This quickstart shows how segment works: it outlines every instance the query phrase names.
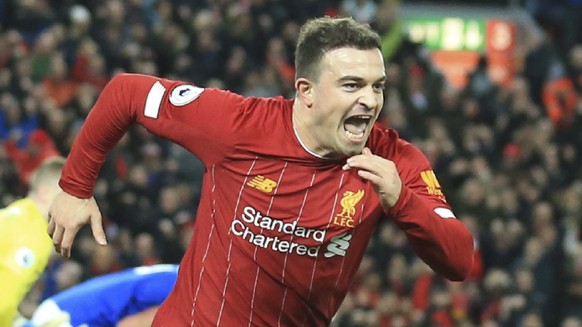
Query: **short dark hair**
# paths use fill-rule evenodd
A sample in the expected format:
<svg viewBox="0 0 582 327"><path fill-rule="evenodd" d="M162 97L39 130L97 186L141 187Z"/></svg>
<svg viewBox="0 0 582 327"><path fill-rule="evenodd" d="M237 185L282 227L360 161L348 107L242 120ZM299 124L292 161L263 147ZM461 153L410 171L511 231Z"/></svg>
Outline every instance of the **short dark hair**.
<svg viewBox="0 0 582 327"><path fill-rule="evenodd" d="M376 48L381 49L381 39L377 32L372 29L369 24L360 23L349 17L339 18L334 18L326 16L309 20L301 27L295 51L295 60L296 78L302 77L315 80L319 77L319 64L324 54L331 50L344 47L349 47L364 50L372 49Z"/></svg>

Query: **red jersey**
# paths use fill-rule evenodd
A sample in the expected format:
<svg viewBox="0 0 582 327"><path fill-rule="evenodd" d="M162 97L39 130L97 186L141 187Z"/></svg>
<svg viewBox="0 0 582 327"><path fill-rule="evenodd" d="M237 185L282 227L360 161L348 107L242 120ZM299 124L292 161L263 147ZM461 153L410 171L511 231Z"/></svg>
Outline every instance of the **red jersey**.
<svg viewBox="0 0 582 327"><path fill-rule="evenodd" d="M193 238L183 259L176 285L156 315L153 326L327 326L344 298L361 260L374 229L380 219L391 219L406 233L418 255L436 271L451 279L462 279L468 274L472 263L473 240L468 230L454 218L427 159L416 147L400 139L395 131L375 126L368 142L371 152L396 162L403 184L399 201L388 211L384 211L371 184L358 176L356 170L342 171L345 160L319 158L303 147L293 128L292 121L293 101L282 98L248 98L223 90L198 87L187 83L140 75L123 74L116 77L106 86L80 132L64 169L60 187L77 197L90 198L98 172L108 152L134 121L142 125L152 133L182 145L204 162L206 170Z"/></svg>

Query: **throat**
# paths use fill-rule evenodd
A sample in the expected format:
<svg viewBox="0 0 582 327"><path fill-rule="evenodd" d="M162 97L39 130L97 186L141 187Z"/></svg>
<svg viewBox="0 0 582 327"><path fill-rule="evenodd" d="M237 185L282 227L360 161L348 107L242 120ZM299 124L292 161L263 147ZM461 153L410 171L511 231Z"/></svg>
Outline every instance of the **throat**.
<svg viewBox="0 0 582 327"><path fill-rule="evenodd" d="M293 130L296 137L298 141L304 150L313 156L322 159L327 159L322 155L320 155L314 151L313 151L305 144L295 126L293 126Z"/></svg>

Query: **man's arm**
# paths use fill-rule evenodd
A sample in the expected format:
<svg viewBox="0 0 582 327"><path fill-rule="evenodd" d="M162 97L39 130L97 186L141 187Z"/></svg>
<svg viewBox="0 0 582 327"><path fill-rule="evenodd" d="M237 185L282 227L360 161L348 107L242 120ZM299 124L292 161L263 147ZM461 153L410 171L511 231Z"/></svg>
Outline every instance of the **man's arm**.
<svg viewBox="0 0 582 327"><path fill-rule="evenodd" d="M114 77L103 90L84 123L72 147L62 174L60 185L66 192L77 197L86 199L91 197L99 172L109 153L134 122L144 126L149 132L183 146L206 164L220 160L229 149L224 149L225 139L234 139L236 131L232 127L239 121L244 121L245 117L237 111L245 107L245 98L233 93L216 89L203 89L187 83L144 75L128 74L121 74Z"/></svg>
<svg viewBox="0 0 582 327"><path fill-rule="evenodd" d="M91 223L94 237L103 246L105 241L99 210L92 195L98 174L110 151L133 123L138 123L154 134L181 145L197 156L206 164L218 162L231 150L236 131L232 127L239 121L244 121L244 115L239 114L241 109L245 108L245 98L233 93L216 89L203 89L187 83L143 75L131 74L121 74L114 77L103 90L81 129L72 147L59 184L64 191L54 201L49 214L49 232L57 250L66 256L70 256L70 248L77 232L84 224Z"/></svg>
<svg viewBox="0 0 582 327"><path fill-rule="evenodd" d="M400 199L393 208L389 210L388 214L395 222L399 228L405 232L416 254L436 272L453 281L465 280L471 271L473 264L474 241L472 235L463 223L455 218L454 214L445 203L436 206L421 195L415 192L413 188L403 186Z"/></svg>
<svg viewBox="0 0 582 327"><path fill-rule="evenodd" d="M68 157L59 184L63 190L55 199L49 211L48 232L52 238L56 250L66 257L70 257L70 250L76 234L83 225L90 223L94 237L101 246L106 244L105 234L103 230L101 214L95 200L92 195L98 174L110 151L136 120L138 110L143 110L148 97L148 93L157 80L153 77L122 74L113 78L103 90L80 131Z"/></svg>
<svg viewBox="0 0 582 327"><path fill-rule="evenodd" d="M360 176L373 184L387 215L392 218L400 229L404 231L417 255L436 272L449 279L455 281L464 280L470 273L473 263L473 238L469 230L461 222L456 219L443 194L426 157L416 148L411 145L407 145L404 150L410 167L404 167L407 172L405 176L401 176L394 162L373 154L366 147L362 154L349 158L344 169L350 169L357 168Z"/></svg>

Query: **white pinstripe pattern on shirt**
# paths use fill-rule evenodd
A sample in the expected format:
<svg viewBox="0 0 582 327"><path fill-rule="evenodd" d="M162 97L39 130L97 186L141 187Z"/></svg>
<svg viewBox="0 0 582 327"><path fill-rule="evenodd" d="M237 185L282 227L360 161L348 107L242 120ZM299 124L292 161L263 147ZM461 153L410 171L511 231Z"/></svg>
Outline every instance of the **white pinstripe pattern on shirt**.
<svg viewBox="0 0 582 327"><path fill-rule="evenodd" d="M253 316L254 310L254 302L256 293L256 289L258 284L258 279L260 270L260 266L257 266L252 295L250 309L250 313L248 327L250 327L252 323ZM272 206L280 184L284 174L288 165L288 162L285 162L285 164L281 171L280 175L278 179L276 188L275 188L269 204L269 206L266 212L266 215L269 216ZM256 244L253 257L256 262L256 256L258 251L258 247ZM261 228L261 236L265 228Z"/></svg>
<svg viewBox="0 0 582 327"><path fill-rule="evenodd" d="M227 258L228 266L226 273L226 278L222 296L223 296L218 318L216 325L218 327L220 324L224 307L226 296L226 290L228 285L229 279L230 265L231 267L230 257L232 246L233 241L231 237L230 241L228 254ZM255 165L258 160L258 155L253 161L247 172L245 179L244 179L239 192L236 204L234 210L233 215L233 219L236 219L236 216L240 203L245 186ZM228 235L230 235L231 231L229 228Z"/></svg>

